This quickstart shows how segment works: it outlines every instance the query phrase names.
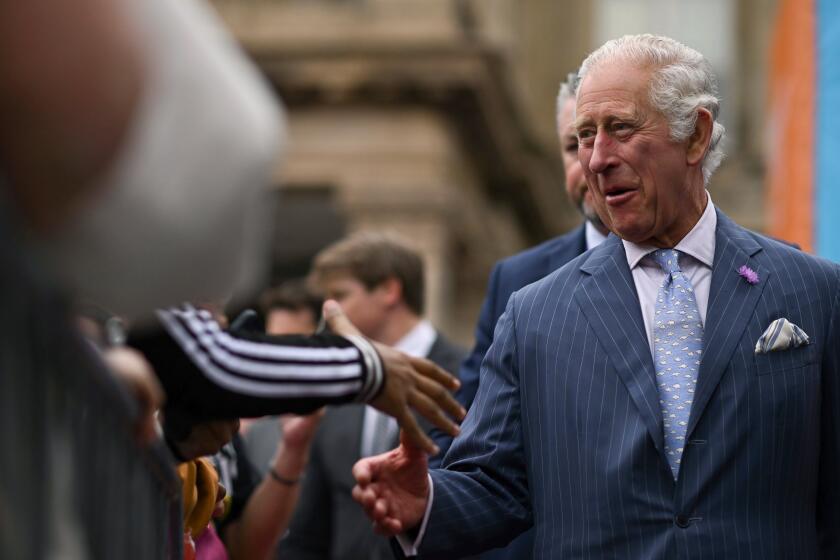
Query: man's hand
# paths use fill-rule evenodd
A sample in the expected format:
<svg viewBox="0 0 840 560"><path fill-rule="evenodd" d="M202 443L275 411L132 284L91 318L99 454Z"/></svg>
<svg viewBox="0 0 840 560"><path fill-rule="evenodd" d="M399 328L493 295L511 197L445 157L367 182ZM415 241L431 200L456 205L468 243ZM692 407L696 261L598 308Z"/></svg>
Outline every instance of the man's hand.
<svg viewBox="0 0 840 560"><path fill-rule="evenodd" d="M410 357L390 347L372 342L382 361L385 379L382 392L369 405L395 418L413 443L430 454L436 454L439 450L421 428L410 409L412 408L436 426L453 437L458 436L459 428L446 414L462 421L466 413L450 392L456 390L460 384L457 379L428 360ZM337 334L362 336L344 314L337 302L329 300L324 303L323 314L331 330Z"/></svg>
<svg viewBox="0 0 840 560"><path fill-rule="evenodd" d="M353 466L353 474L357 483L352 492L354 499L360 503L374 523L374 530L378 533L389 537L417 527L422 521L427 505L429 493L428 468L427 456L423 450L413 445L406 437L406 432L401 432L401 446L389 452L360 460Z"/></svg>

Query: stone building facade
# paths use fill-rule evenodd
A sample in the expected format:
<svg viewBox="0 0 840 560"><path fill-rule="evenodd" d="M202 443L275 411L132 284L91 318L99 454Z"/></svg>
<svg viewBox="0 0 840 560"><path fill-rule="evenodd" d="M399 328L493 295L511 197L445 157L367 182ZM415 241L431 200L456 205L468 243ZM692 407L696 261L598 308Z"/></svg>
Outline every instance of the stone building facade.
<svg viewBox="0 0 840 560"><path fill-rule="evenodd" d="M609 1L539 0L214 0L214 6L286 104L290 142L275 179L278 192L275 277L304 274L313 252L346 233L362 229L385 229L405 235L423 254L427 263L429 315L434 322L457 340L469 344L491 264L499 258L574 227L580 220L566 199L555 134L554 108L557 85L595 45ZM739 0L722 32L731 34L739 49L733 56L734 123L726 123L738 141L712 187L713 198L740 222L761 229L762 188L760 103L767 36L774 2L767 0Z"/></svg>

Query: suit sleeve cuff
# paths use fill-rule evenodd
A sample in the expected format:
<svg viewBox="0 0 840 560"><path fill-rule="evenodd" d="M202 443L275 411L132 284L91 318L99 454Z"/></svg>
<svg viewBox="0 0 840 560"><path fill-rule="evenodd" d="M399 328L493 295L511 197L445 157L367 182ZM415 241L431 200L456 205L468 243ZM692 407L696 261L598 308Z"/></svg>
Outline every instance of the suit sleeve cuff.
<svg viewBox="0 0 840 560"><path fill-rule="evenodd" d="M419 548L423 540L430 515L432 507L434 495L434 489L433 480L429 474L427 474L429 485L429 495L425 512L416 537L413 541L407 532L396 535L396 539L406 557L412 557L417 556Z"/></svg>

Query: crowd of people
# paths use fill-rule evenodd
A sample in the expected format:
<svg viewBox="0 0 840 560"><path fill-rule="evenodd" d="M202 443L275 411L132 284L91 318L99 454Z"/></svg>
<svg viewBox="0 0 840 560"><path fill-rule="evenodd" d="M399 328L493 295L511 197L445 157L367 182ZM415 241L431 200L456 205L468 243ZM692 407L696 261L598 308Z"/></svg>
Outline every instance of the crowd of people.
<svg viewBox="0 0 840 560"><path fill-rule="evenodd" d="M53 335L77 350L26 361L42 348L33 326L18 344L3 330L3 388L13 376L36 378L47 369L72 377L76 368L103 368L131 400L133 422L120 442L166 448L167 469L180 477L174 531L158 533L169 558L227 559L488 558L840 558L840 267L737 225L713 204L708 185L724 154L714 71L701 53L665 36L633 35L609 41L591 53L560 87L555 114L567 194L584 218L579 228L496 263L490 276L472 351L457 347L425 317L424 261L408 241L386 232L358 232L320 250L307 277L265 290L256 309L226 317L229 296L252 284L261 263L261 197L282 137L281 108L207 8L194 0L84 0L56 15L52 4L34 0L0 6L1 70L6 84L0 91L0 204L11 217L0 235L0 255L15 293L3 293L12 324L32 319L14 297L61 316L35 319L68 323ZM119 538L88 527L74 490L49 468L50 480L38 503L51 514L13 516L21 494L14 476L0 476L0 553L32 556L103 557L97 544ZM47 426L38 440L2 460L7 473L24 473L36 457L52 465L78 453L62 426ZM49 544L32 549L23 540L47 518ZM88 55L84 61L58 56L68 41ZM9 408L7 424L25 422L20 408ZM97 415L88 402L77 403L86 419Z"/></svg>

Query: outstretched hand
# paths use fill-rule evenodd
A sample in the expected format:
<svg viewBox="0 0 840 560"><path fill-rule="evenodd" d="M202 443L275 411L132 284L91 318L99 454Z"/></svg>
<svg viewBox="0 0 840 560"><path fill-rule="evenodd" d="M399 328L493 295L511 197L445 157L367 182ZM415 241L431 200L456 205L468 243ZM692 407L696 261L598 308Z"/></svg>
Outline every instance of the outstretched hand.
<svg viewBox="0 0 840 560"><path fill-rule="evenodd" d="M427 453L436 454L439 450L419 425L411 409L422 415L434 425L453 437L458 436L459 428L449 417L462 420L466 412L450 393L461 385L456 378L426 359L410 357L390 347L372 342L382 361L385 380L383 389L370 405L396 419L410 441ZM362 336L345 315L337 302L329 300L324 303L323 314L332 331L340 335Z"/></svg>
<svg viewBox="0 0 840 560"><path fill-rule="evenodd" d="M427 505L429 493L428 466L427 456L423 450L415 446L407 437L406 433L402 431L400 446L384 454L362 459L353 466L353 475L357 483L352 492L354 499L359 502L373 522L374 529L377 533L388 536L393 536L416 527L421 523Z"/></svg>
<svg viewBox="0 0 840 560"><path fill-rule="evenodd" d="M282 439L283 444L288 448L296 450L308 450L311 444L319 424L325 413L326 409L323 407L310 414L303 416L288 414L280 417L281 428L283 436Z"/></svg>

